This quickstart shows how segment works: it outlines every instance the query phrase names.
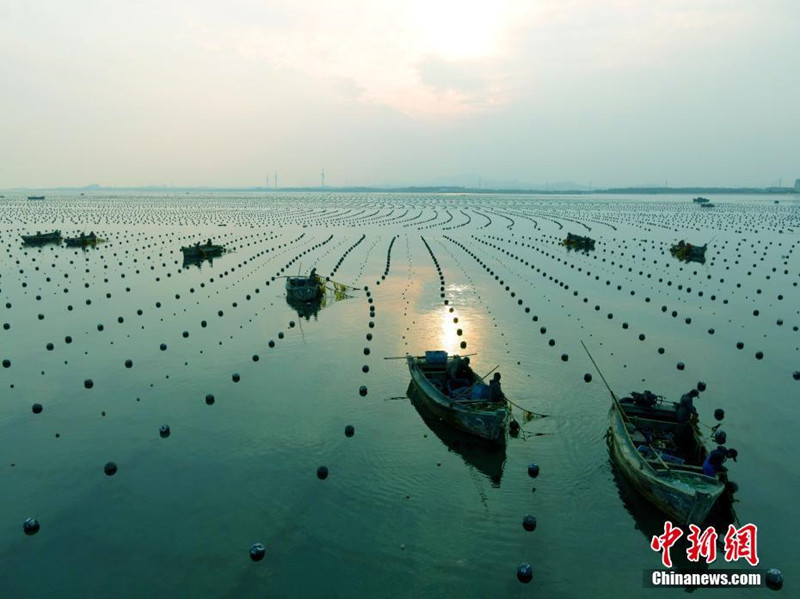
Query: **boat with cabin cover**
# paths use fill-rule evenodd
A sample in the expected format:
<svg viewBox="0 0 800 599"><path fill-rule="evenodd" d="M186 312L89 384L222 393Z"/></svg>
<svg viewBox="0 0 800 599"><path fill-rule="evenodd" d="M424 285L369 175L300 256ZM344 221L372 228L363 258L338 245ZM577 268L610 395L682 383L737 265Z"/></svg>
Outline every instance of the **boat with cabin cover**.
<svg viewBox="0 0 800 599"><path fill-rule="evenodd" d="M483 383L478 375L472 372L470 379L454 379L448 375L448 365L456 359L461 359L458 355L450 356L444 351L427 351L424 357L406 356L412 382L416 386L421 402L427 410L437 418L458 429L496 444L506 444L506 428L510 413L507 401L494 402L490 400L489 385Z"/></svg>
<svg viewBox="0 0 800 599"><path fill-rule="evenodd" d="M701 467L709 452L695 422L678 423L676 407L671 403L665 407L650 404L639 400L650 392L619 400L614 397L609 413L609 427L606 437L611 457L619 470L648 501L673 520L676 525L701 524L726 488L725 481L704 474Z"/></svg>

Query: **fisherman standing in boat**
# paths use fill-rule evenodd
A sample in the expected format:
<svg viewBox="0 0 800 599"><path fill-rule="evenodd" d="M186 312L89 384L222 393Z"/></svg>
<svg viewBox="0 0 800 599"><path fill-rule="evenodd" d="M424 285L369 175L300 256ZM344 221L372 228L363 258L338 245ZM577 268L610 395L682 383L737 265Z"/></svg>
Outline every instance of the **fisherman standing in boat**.
<svg viewBox="0 0 800 599"><path fill-rule="evenodd" d="M693 399L699 396L699 392L695 389L693 389L682 396L679 403L676 408L677 414L677 422L681 425L697 418L697 410L693 403Z"/></svg>
<svg viewBox="0 0 800 599"><path fill-rule="evenodd" d="M504 393L502 392L500 380L501 376L499 372L495 372L493 377L489 384L490 390L490 401L498 403L506 400Z"/></svg>
<svg viewBox="0 0 800 599"><path fill-rule="evenodd" d="M313 267L309 275L309 278L313 284L317 282L316 267Z"/></svg>

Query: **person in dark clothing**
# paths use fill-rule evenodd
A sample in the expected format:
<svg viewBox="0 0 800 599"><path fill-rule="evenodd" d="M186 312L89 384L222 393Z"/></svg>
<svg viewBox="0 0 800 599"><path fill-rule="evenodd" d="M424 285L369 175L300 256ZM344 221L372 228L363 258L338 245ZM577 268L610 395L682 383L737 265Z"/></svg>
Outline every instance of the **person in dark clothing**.
<svg viewBox="0 0 800 599"><path fill-rule="evenodd" d="M723 464L729 457L735 461L738 456L738 451L732 448L728 449L723 445L719 445L716 449L712 450L708 455L702 466L704 475L715 477L720 472L728 471L727 469Z"/></svg>
<svg viewBox="0 0 800 599"><path fill-rule="evenodd" d="M500 380L501 376L499 372L496 372L493 377L489 384L490 390L490 400L493 402L502 402L506 400L504 393L502 392Z"/></svg>
<svg viewBox="0 0 800 599"><path fill-rule="evenodd" d="M699 397L699 392L695 389L693 389L682 396L676 408L677 414L677 423L682 424L688 422L693 418L697 418L697 410L693 403L694 398Z"/></svg>
<svg viewBox="0 0 800 599"><path fill-rule="evenodd" d="M309 279L313 282L316 282L316 277L317 277L316 273L316 269L314 266L311 271L309 275Z"/></svg>

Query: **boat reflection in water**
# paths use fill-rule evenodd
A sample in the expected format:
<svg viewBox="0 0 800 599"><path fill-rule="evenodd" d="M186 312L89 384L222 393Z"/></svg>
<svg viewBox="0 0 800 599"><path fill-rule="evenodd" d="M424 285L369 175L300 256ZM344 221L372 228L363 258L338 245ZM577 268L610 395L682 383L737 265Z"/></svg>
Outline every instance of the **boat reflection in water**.
<svg viewBox="0 0 800 599"><path fill-rule="evenodd" d="M406 393L417 411L430 429L450 451L459 455L469 467L474 469L489 479L493 487L499 487L506 459L506 449L504 444L499 445L460 431L435 416L427 409L419 396L420 392L412 380Z"/></svg>
<svg viewBox="0 0 800 599"><path fill-rule="evenodd" d="M307 300L297 298L292 294L288 293L285 295L286 303L296 311L299 317L309 321L312 317L316 320L320 310L327 307L332 304L353 297L346 293L347 287L342 285L337 285L332 287L323 286L321 295Z"/></svg>

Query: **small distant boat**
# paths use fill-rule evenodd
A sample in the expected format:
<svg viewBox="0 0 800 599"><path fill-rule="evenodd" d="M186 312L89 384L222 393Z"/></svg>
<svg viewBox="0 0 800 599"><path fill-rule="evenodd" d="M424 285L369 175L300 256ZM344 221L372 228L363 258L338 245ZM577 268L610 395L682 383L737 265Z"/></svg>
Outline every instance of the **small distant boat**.
<svg viewBox="0 0 800 599"><path fill-rule="evenodd" d="M30 200L45 200L45 196L27 196L27 199Z"/></svg>
<svg viewBox="0 0 800 599"><path fill-rule="evenodd" d="M646 499L680 525L701 524L726 488L724 480L703 474L701 465L709 454L697 425L690 422L678 424L676 408L671 404L667 407L648 405L636 401L649 393L645 393L637 398L614 399L609 412L610 425L607 436L607 443L613 460L621 472Z"/></svg>
<svg viewBox="0 0 800 599"><path fill-rule="evenodd" d="M568 233L567 238L563 240L563 245L571 249L593 250L595 246L595 240L591 238Z"/></svg>
<svg viewBox="0 0 800 599"><path fill-rule="evenodd" d="M690 261L704 263L707 246L708 245L698 246L686 243L682 240L677 244L673 245L670 249L671 254L680 260L685 261Z"/></svg>
<svg viewBox="0 0 800 599"><path fill-rule="evenodd" d="M83 247L96 245L100 240L92 231L87 235L81 233L78 237L64 238L64 242L66 246L73 247Z"/></svg>
<svg viewBox="0 0 800 599"><path fill-rule="evenodd" d="M692 199L693 202L702 204L710 202L710 200L709 199L704 197L699 196Z"/></svg>
<svg viewBox="0 0 800 599"><path fill-rule="evenodd" d="M197 243L192 246L180 247L185 260L210 258L222 255L225 251L224 246L212 244L210 239L204 244Z"/></svg>
<svg viewBox="0 0 800 599"><path fill-rule="evenodd" d="M506 440L505 432L510 413L506 402L493 402L489 400L489 386L481 382L480 377L473 372L471 380L450 378L447 373L447 366L457 356L449 356L443 351L429 351L423 356L406 356L412 382L415 386L421 403L431 414L457 429L496 444L505 444Z"/></svg>
<svg viewBox="0 0 800 599"><path fill-rule="evenodd" d="M56 230L48 233L42 233L38 232L34 235L22 235L23 243L30 245L39 245L49 243L60 243L62 239L60 230Z"/></svg>
<svg viewBox="0 0 800 599"><path fill-rule="evenodd" d="M287 277L285 285L288 299L299 301L311 301L319 298L323 295L325 290L324 281L313 271L309 276Z"/></svg>

